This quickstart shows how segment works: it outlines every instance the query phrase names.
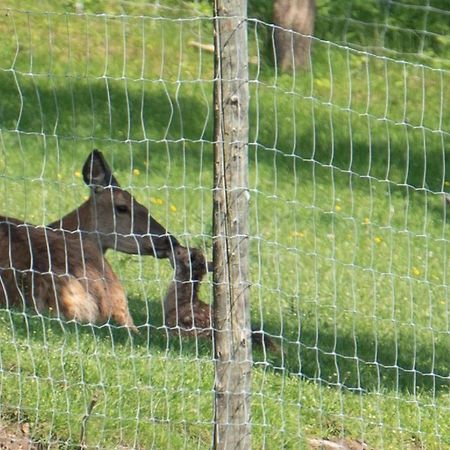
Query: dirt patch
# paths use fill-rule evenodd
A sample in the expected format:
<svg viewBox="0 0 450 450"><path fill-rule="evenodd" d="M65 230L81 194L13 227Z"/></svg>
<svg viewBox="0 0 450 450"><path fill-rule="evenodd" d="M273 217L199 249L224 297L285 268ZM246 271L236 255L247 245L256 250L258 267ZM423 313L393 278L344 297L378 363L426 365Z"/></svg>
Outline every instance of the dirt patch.
<svg viewBox="0 0 450 450"><path fill-rule="evenodd" d="M37 444L32 442L30 437L29 426L27 423L25 423L10 425L0 421L0 450L40 450Z"/></svg>
<svg viewBox="0 0 450 450"><path fill-rule="evenodd" d="M311 449L318 450L370 450L370 447L362 441L349 439L345 438L339 438L335 439L309 439L309 444Z"/></svg>

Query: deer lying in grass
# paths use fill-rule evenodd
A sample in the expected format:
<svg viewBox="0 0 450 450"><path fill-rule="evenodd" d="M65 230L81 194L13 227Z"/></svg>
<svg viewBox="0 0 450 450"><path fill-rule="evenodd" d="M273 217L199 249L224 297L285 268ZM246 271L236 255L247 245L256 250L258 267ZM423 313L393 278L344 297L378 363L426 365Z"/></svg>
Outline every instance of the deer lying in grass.
<svg viewBox="0 0 450 450"><path fill-rule="evenodd" d="M208 271L212 271L212 264L207 262L200 249L177 246L174 250L171 260L175 270L174 280L169 284L164 303L165 326L173 331L185 336L196 336L211 337L213 332L212 319L214 312L213 307L199 299L200 283ZM252 331L252 342L272 350L279 349L269 337L258 331Z"/></svg>
<svg viewBox="0 0 450 450"><path fill-rule="evenodd" d="M0 248L3 252L0 258L0 278L3 302L11 304L25 302L41 313L46 308L58 308L65 318L88 322L99 322L110 316L120 324L129 326L135 330L128 308L124 289L102 254L109 248L132 254L150 255L165 259L172 253L172 249L178 245L178 241L150 216L148 210L126 191L121 188L100 151L94 149L84 163L82 171L84 180L91 190L90 198L76 209L62 218L50 224L56 231L46 230L26 225L15 219L9 219L10 225L3 224L0 236ZM52 273L34 274L30 271L39 269L46 261L52 263ZM69 252L67 259L71 269L66 274L63 270L63 251ZM72 238L72 232L84 232L81 245L80 237ZM48 241L52 244L50 250L43 245ZM85 267L89 267L89 274L85 274ZM25 236L30 236L30 242L26 241ZM86 305L80 301L86 297ZM3 259L10 254L9 260Z"/></svg>
<svg viewBox="0 0 450 450"><path fill-rule="evenodd" d="M175 270L174 278L169 285L164 304L165 323L167 327L174 329L178 328L180 334L190 336L195 336L200 335L208 337L212 336L212 307L199 299L198 292L200 288L200 284L209 267L201 250L194 248L189 248L177 246L174 250L171 260Z"/></svg>
<svg viewBox="0 0 450 450"><path fill-rule="evenodd" d="M112 319L119 324L137 332L128 308L127 298L120 282L96 245L81 233L71 233L39 227L23 223L15 219L0 217L0 303L6 306L31 306L39 315L46 310L53 311L57 317L63 316L67 319L87 323L102 323Z"/></svg>
<svg viewBox="0 0 450 450"><path fill-rule="evenodd" d="M103 254L108 248L130 254L150 255L159 258L165 258L169 257L174 247L178 245L178 241L166 229L150 216L147 208L141 204L128 192L120 187L110 168L99 150L93 150L85 162L82 171L84 181L90 188L90 196L82 205L62 218L48 225L49 227L65 231L85 231L97 242Z"/></svg>

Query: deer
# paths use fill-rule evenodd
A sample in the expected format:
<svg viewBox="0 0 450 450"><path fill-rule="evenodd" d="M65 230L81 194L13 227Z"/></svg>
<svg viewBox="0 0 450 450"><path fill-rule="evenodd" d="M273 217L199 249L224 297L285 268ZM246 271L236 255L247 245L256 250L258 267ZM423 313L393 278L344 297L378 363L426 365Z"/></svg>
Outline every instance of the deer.
<svg viewBox="0 0 450 450"><path fill-rule="evenodd" d="M174 268L174 276L167 290L164 302L164 318L166 327L172 332L176 332L182 336L211 338L213 333L212 317L214 316L214 307L200 300L199 295L200 284L207 273L213 271L213 262L207 262L204 255L200 249L185 247L178 245L170 256L171 263ZM269 336L265 335L260 331L252 330L251 335L252 343L273 350L277 351L278 347Z"/></svg>
<svg viewBox="0 0 450 450"><path fill-rule="evenodd" d="M33 292L37 292L32 283L36 281L39 285L39 294L32 299L33 307L41 313L46 308L60 308L65 318L89 322L98 322L111 315L118 323L128 326L136 331L127 306L124 290L118 278L104 257L106 250L111 249L130 254L150 255L159 258L167 258L179 244L176 238L154 219L150 216L146 207L141 204L128 192L120 187L102 153L95 148L87 158L82 169L83 179L90 189L90 196L83 204L63 217L49 224L45 233L39 227L36 232L30 225L9 217L9 234L0 234L0 250L8 250L6 254L17 253L22 259L14 260L20 267L11 266L6 271L2 269L4 265L0 264L3 291L3 295L8 294L12 304L28 299L30 289L20 289L30 287ZM52 294L44 295L45 287L52 291L50 281L55 279L54 274L40 275L21 274L20 270L34 270L30 262L46 260L56 261L55 268L62 267L62 257L61 248L65 248L66 242L73 270L71 282L67 283L67 276L62 278ZM95 282L84 285L97 291L102 284L111 298L108 304L108 296L98 294L94 295L80 283L73 280L87 262L86 258L98 265L96 269L89 265ZM34 249L35 258L30 260L25 258L27 245L24 235L23 227L29 231L30 241L27 246ZM49 239L56 250L51 253L42 245ZM83 305L80 298L88 298L85 305L92 312L91 316L81 309ZM70 234L82 233L82 248ZM78 300L70 300L68 294L78 292ZM77 306L79 313L75 313L67 306L71 303ZM5 247L5 237L14 250ZM25 248L21 253L19 243L25 244ZM78 265L75 255L78 244Z"/></svg>
<svg viewBox="0 0 450 450"><path fill-rule="evenodd" d="M16 219L0 216L0 303L8 307L15 306L30 306L38 315L47 310L59 317L83 323L95 324L107 322L111 319L135 333L139 333L129 312L127 299L122 285L96 244L88 237L79 232L74 233L31 225Z"/></svg>
<svg viewBox="0 0 450 450"><path fill-rule="evenodd" d="M212 307L199 299L198 294L202 280L208 271L212 269L211 263L207 263L203 254L200 249L177 246L174 251L171 257L171 262L175 270L174 278L170 283L165 297L164 308L165 325L170 329L174 330L178 328L180 334L187 336L199 336L212 337Z"/></svg>
<svg viewBox="0 0 450 450"><path fill-rule="evenodd" d="M90 189L90 196L83 204L63 217L49 224L50 228L66 231L84 231L95 240L103 253L111 249L129 254L150 255L159 258L168 258L179 243L164 227L151 217L147 208L141 204L128 192L121 188L117 180L113 174L103 155L98 149L94 149L85 161L82 170L83 179Z"/></svg>

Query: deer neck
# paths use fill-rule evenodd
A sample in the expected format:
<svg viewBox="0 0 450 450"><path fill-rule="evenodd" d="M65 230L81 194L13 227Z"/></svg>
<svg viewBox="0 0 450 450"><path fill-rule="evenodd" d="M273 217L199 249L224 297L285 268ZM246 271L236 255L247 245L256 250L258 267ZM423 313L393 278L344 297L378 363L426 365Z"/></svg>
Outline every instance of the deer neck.
<svg viewBox="0 0 450 450"><path fill-rule="evenodd" d="M98 244L102 253L105 253L106 249L103 248L98 238L94 233L96 229L93 216L93 210L92 199L90 198L81 205L81 206L69 213L62 218L55 221L48 225L51 228L60 229L66 231L84 231L91 234L86 235L94 241L98 241Z"/></svg>

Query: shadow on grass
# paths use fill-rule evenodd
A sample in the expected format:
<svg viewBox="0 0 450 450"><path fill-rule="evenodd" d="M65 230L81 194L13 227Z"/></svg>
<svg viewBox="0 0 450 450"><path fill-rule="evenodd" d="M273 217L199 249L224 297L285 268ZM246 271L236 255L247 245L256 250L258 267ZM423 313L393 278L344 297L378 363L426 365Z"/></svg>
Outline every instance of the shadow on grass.
<svg viewBox="0 0 450 450"><path fill-rule="evenodd" d="M259 346L253 345L253 358L255 366L331 385L339 385L360 392L387 390L401 391L407 393L415 392L419 389L433 392L450 386L448 375L449 367L446 363L449 341L447 336L437 337L432 345L428 346L419 342L413 345L413 337L399 335L398 341L385 336L376 336L356 332L355 336L345 333L336 333L332 327L321 326L318 335L314 326L304 325L299 339L287 330L285 336L278 338L277 326L269 319L264 319L264 332L268 334L279 349L278 351L268 349L264 350ZM213 357L212 343L206 339L180 338L174 335L169 335L163 327L160 302L153 302L149 305L153 324L150 333L149 348L155 347L188 357ZM146 317L137 311L132 312L137 323L145 322ZM143 344L138 338L135 342L138 346ZM139 300L129 302L130 304L139 304Z"/></svg>
<svg viewBox="0 0 450 450"><path fill-rule="evenodd" d="M0 126L5 132L11 130L55 136L62 141L79 142L81 147L92 145L118 145L122 150L114 153L114 168L128 170L131 162L137 167L143 166L148 157L146 146L151 141L152 158L158 169L158 157L165 161L164 153L169 149L172 164L196 163L199 158L204 159L204 164L212 167L213 116L212 101L212 80L193 83L172 83L160 80L104 80L34 77L17 74L17 83L12 72L0 73ZM442 187L447 168L450 164L450 155L443 155L442 148L449 137L427 133L425 147L423 131L381 123L375 119L370 125L366 117L350 117L348 111L333 111L326 107L316 106L313 118L310 99L297 95L295 105L288 94L274 96L273 90L254 91L250 111L250 142L257 142L257 146L251 145L249 151L251 159L256 152L258 164L274 166L280 175L293 173L293 157L310 160L342 170L407 184L439 191ZM132 156L125 150L132 142L136 149ZM200 142L208 142L208 150L198 151ZM81 165L86 155L84 150L79 156Z"/></svg>
<svg viewBox="0 0 450 450"><path fill-rule="evenodd" d="M399 336L398 341L385 337L362 334L352 336L347 333L337 335L331 326L321 326L319 332L312 326L304 325L299 339L293 335L277 338L276 326L266 319L264 331L271 336L280 351L265 350L257 346L253 346L253 359L255 367L294 377L311 380L331 386L340 386L359 393L388 390L396 392L411 393L421 391L435 394L450 386L448 375L448 337L436 338L432 347L416 342L414 346L405 336ZM132 351L165 354L189 359L196 358L214 359L212 342L204 338L197 339L182 337L168 333L163 324L160 302L149 302L148 309L152 319L149 325L140 300L130 299L130 310L140 331L140 335L134 335L127 330L111 324L100 326L81 325L46 317L33 317L20 313L8 314L14 341L20 347L20 341L47 342L51 350L51 337L70 345L93 340L92 344Z"/></svg>
<svg viewBox="0 0 450 450"><path fill-rule="evenodd" d="M447 362L448 337L442 337L429 345L419 344L413 345L413 336L399 335L397 340L385 336L381 337L360 333L352 336L347 333L340 333L338 337L330 328L322 327L317 334L314 328L305 327L299 341L286 340L284 347L286 351L286 371L333 386L339 385L358 392L365 392L389 390L397 392L416 393L420 390L435 392L440 389L448 389L450 382L448 375L449 367Z"/></svg>
<svg viewBox="0 0 450 450"><path fill-rule="evenodd" d="M212 141L211 82L174 85L162 82L130 81L126 86L123 80L76 81L69 79L52 80L19 76L17 85L11 72L0 74L0 128L55 136L89 145L104 141L120 146L120 150L129 145L128 140L138 143L149 138L158 152L158 142L162 141L161 152L167 151L164 142L173 141L169 162L174 165L203 159L203 164L212 167L212 151L184 151L198 149L198 140ZM389 177L388 169L396 172L395 179L418 186L428 184L437 190L442 185L450 155L442 156L442 141L450 138L440 136L430 139L425 160L423 152L422 129L405 134L403 129L392 134L390 144L395 144L390 154L385 134L376 142L368 142L376 133L348 134L347 114L336 115L334 127L330 127L330 113L328 109L318 110L313 129L310 118L294 134L292 124L283 127L284 113L279 107L278 129L274 130L273 97L260 98L260 107L267 104L266 113L257 117L254 103L251 115L253 136L257 121L261 131L257 137L258 144L250 147L251 162L274 168L280 178L294 176L296 165L312 158L333 170L339 168L382 178ZM445 364L448 346L445 337L437 340L431 348L417 343L413 350L398 348L399 343L387 337L377 337L375 344L373 336L344 334L336 337L334 331L324 327L320 331L320 341L316 344L316 328L306 325L299 340L286 334L280 342L280 353L275 355L255 349L255 363L302 377L367 390L384 388L409 391L419 387L431 390L448 384L448 368ZM153 349L186 355L212 357L212 345L204 340L198 346L194 339L180 339L168 335L162 327L161 302L149 302L151 326L141 326L141 336L130 337L128 331L109 326L98 327L64 324L57 320L36 318L28 319L21 315L14 316L14 332L19 339L40 339L47 325L56 334L75 341L80 336L109 340L115 345ZM114 152L114 169L130 170L130 153L126 151ZM137 324L146 324L147 316L142 310L142 301L130 299L130 308ZM147 152L133 152L133 164L138 167L146 162ZM265 318L265 331L272 335L277 335L275 323ZM80 168L87 155L84 148L70 157L78 159ZM352 127L367 126L367 118L356 118ZM156 169L164 158L152 149ZM310 114L311 109L307 108L297 118L299 122ZM347 177L336 177L335 182L349 183ZM442 217L442 208L432 208L433 213ZM293 147L292 141L299 142L293 151L285 150ZM404 152L407 144L411 153ZM275 130L279 134L274 143Z"/></svg>

